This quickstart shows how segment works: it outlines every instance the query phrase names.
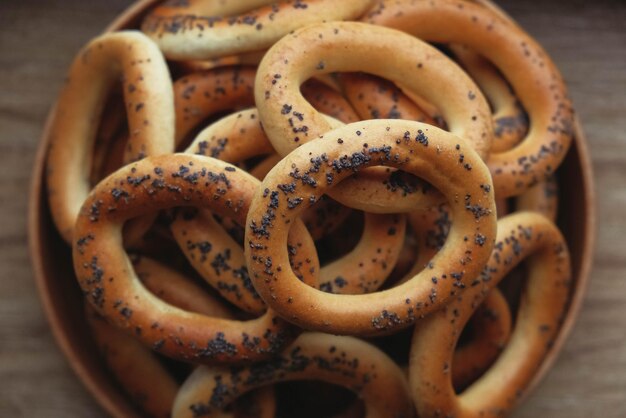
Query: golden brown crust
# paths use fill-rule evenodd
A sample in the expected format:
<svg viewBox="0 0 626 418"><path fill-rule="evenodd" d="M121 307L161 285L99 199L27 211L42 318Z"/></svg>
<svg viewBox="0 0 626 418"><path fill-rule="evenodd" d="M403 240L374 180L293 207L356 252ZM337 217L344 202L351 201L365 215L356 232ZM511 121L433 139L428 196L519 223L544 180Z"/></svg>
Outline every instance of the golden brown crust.
<svg viewBox="0 0 626 418"><path fill-rule="evenodd" d="M311 140L329 130L330 126L300 93L299 86L305 80L314 75L340 71L364 71L398 82L402 82L440 108L452 132L468 140L481 157L488 157L492 133L491 119L488 105L471 79L438 50L410 36L390 29L354 22L334 22L308 26L286 36L269 49L259 67L255 84L255 96L259 113L269 139L278 153L284 156L299 145ZM392 212L407 212L422 204L425 198L418 187L413 189L392 187L393 178L391 171L377 170L369 180L364 172L360 174L358 183L350 180L336 188L332 197L348 206L370 212L381 213L390 209L386 203L392 199L396 201ZM403 54L395 53L402 48ZM395 65L380 65L391 62Z"/></svg>
<svg viewBox="0 0 626 418"><path fill-rule="evenodd" d="M86 304L86 318L90 327L96 343L106 362L108 367L113 373L119 383L137 406L148 416L162 418L170 417L172 405L179 390L179 385L173 377L160 362L155 354L148 349L132 336L121 332L115 327L110 325L99 315L95 311L91 305Z"/></svg>
<svg viewBox="0 0 626 418"><path fill-rule="evenodd" d="M344 334L377 334L388 333L411 324L417 319L445 305L454 294L472 281L488 258L495 235L495 206L490 176L484 163L465 141L435 127L415 122L392 120L374 120L345 125L293 151L271 171L254 197L246 224L245 250L251 278L262 298L288 320L304 328ZM385 291L362 295L337 295L320 292L299 282L291 271L284 247L290 222L325 193L330 193L335 185L354 173L373 165L385 165L395 167L424 178L440 189L449 201L455 220L452 237L432 262L430 268L402 285Z"/></svg>
<svg viewBox="0 0 626 418"><path fill-rule="evenodd" d="M416 324L412 342L409 377L419 417L427 418L451 415L461 418L478 416L497 417L504 415L514 406L533 378L557 334L567 306L571 282L570 261L566 243L554 224L539 214L528 212L520 212L498 220L498 235L494 251L483 273L477 277L478 283L459 295L446 307ZM508 344L492 368L460 395L456 395L452 387L450 369L456 342L466 322L490 290L496 286L502 278L524 259L530 256L529 273L518 314L516 324Z"/></svg>
<svg viewBox="0 0 626 418"><path fill-rule="evenodd" d="M146 291L130 267L130 262L120 243L122 222L150 210L160 210L177 206L194 206L208 208L223 216L228 216L242 224L251 198L258 185L257 180L231 165L208 157L175 154L162 157L148 158L122 168L97 186L86 201L76 224L76 239L74 243L74 265L78 280L89 301L114 325L129 332L140 330L138 339L169 357L197 362L235 362L265 358L276 352L294 335L295 329L275 315L270 308L258 319L244 322L224 320L191 313L166 305ZM291 243L296 253L291 261L301 269L301 277L306 283L317 285L319 268L313 242L300 220L295 220L291 235L295 238Z"/></svg>
<svg viewBox="0 0 626 418"><path fill-rule="evenodd" d="M397 365L383 353L372 345L358 339L317 333L305 333L300 336L271 361L247 367L237 367L225 368L201 366L186 380L176 398L172 416L178 418L203 416L207 417L228 416L223 414L222 409L243 393L255 388L278 382L296 380L319 380L343 386L355 392L364 400L366 408L366 416L370 418L411 418L413 414L413 407L404 375Z"/></svg>
<svg viewBox="0 0 626 418"><path fill-rule="evenodd" d="M91 41L79 54L72 64L65 84L56 105L54 120L50 129L50 144L47 161L47 181L50 209L58 230L68 243L72 241L72 230L80 207L91 189L89 178L97 124L112 86L123 76L123 86L130 136L125 152L125 162L133 161L149 155L158 155L172 152L174 148L174 106L170 75L162 55L154 43L140 32L127 31L103 35Z"/></svg>
<svg viewBox="0 0 626 418"><path fill-rule="evenodd" d="M142 25L142 30L156 42L169 59L183 60L194 59L207 59L266 49L285 35L301 27L318 22L357 19L372 5L372 0L356 0L337 2L330 0L288 0L266 5L265 1L255 2L248 5L249 1L227 10L227 14L222 14L223 9L213 0L188 0L184 2L171 3L156 8L146 17Z"/></svg>
<svg viewBox="0 0 626 418"><path fill-rule="evenodd" d="M396 28L431 42L464 44L493 63L508 81L528 114L531 126L529 133L519 145L513 149L502 153L493 153L489 158L488 164L493 175L496 195L503 198L519 195L532 185L552 174L564 158L573 138L573 109L561 75L547 54L536 41L508 19L503 18L501 14L483 6L470 3L460 3L455 0L440 0L436 1L416 0L405 1L394 0L381 3L371 11L364 20L370 23Z"/></svg>

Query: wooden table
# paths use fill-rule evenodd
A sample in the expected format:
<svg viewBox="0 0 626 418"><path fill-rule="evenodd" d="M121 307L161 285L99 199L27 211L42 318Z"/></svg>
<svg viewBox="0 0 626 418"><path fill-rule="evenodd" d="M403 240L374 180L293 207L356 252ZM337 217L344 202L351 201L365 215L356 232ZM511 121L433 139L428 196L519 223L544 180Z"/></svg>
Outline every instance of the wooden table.
<svg viewBox="0 0 626 418"><path fill-rule="evenodd" d="M621 240L626 236L626 44L626 1L554 1L506 0L501 3L522 25L544 45L564 74L589 139L595 170L598 201L599 235L591 285L577 325L554 368L525 404L515 413L514 417L626 417L626 250ZM0 417L61 417L104 416L101 410L75 377L56 346L39 303L27 252L26 231L27 192L34 155L46 114L60 87L65 71L77 50L128 4L128 0L57 1L49 0L1 0L0 8L0 242Z"/></svg>

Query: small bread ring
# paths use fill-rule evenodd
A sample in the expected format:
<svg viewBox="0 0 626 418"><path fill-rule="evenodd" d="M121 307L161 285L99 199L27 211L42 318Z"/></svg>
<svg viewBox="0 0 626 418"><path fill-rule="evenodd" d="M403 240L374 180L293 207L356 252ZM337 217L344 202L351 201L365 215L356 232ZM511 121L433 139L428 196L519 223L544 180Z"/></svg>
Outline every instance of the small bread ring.
<svg viewBox="0 0 626 418"><path fill-rule="evenodd" d="M299 145L317 137L330 129L319 113L305 100L299 90L300 85L312 76L334 72L346 72L363 71L394 81L401 82L440 108L454 133L468 140L481 157L488 156L492 138L488 104L478 92L478 88L462 70L440 52L429 45L403 33L387 28L355 22L332 22L308 26L288 35L273 45L262 60L258 69L255 85L255 100L268 137L279 154L284 156ZM396 52L399 48L404 52L399 57ZM389 62L395 65L389 66L380 65Z"/></svg>
<svg viewBox="0 0 626 418"><path fill-rule="evenodd" d="M249 313L261 314L265 309L265 305L256 292L249 279L243 253L238 243L226 233L220 225L214 220L211 212L202 210L193 212L187 211L178 215L171 225L172 233L188 260L210 285L214 287L222 296L238 307ZM187 153L210 156L231 163L237 163L256 156L270 153L273 149L265 135L258 116L257 110L253 108L231 114L210 125L201 132L187 149ZM332 126L339 126L341 122L330 120Z"/></svg>
<svg viewBox="0 0 626 418"><path fill-rule="evenodd" d="M133 161L147 156L172 152L174 148L174 104L171 81L166 63L157 46L141 32L127 31L106 34L92 40L79 54L71 66L67 81L57 101L54 118L50 131L50 144L47 160L47 182L50 208L55 225L67 243L72 242L72 230L78 213L91 188L89 180L92 153L98 125L95 121L100 117L108 95L122 74L124 79L123 86L130 136L125 161Z"/></svg>
<svg viewBox="0 0 626 418"><path fill-rule="evenodd" d="M266 2L257 2L249 7L238 7L235 16L223 17L222 13L213 16L216 11L214 0L191 0L157 7L146 17L141 29L157 43L168 59L182 60L195 59L207 59L266 49L285 35L301 27L318 22L357 19L372 5L372 0L355 0L343 2L336 2L329 0L290 0L259 7Z"/></svg>
<svg viewBox="0 0 626 418"><path fill-rule="evenodd" d="M267 135L277 152L284 156L299 145L317 137L332 128L305 99L299 89L302 82L314 75L339 71L365 71L393 81L400 81L440 108L452 132L468 140L481 157L487 158L492 138L492 128L489 107L478 88L462 70L436 49L413 37L391 29L354 22L334 22L308 26L286 36L269 49L259 67L255 84L255 100ZM332 197L347 206L375 213L390 212L388 201L395 200L392 212L407 212L419 207L424 198L422 194L389 187L390 172L383 169L374 171L370 178L363 173L358 180L340 185L331 192ZM399 49L404 52L399 55L395 52ZM394 63L389 66L382 63Z"/></svg>
<svg viewBox="0 0 626 418"><path fill-rule="evenodd" d="M146 413L156 417L169 417L179 385L152 352L137 340L105 322L104 318L97 314L92 306L86 303L87 320L91 327L98 346L105 358L109 367L126 391ZM209 296L184 276L160 263L142 256L133 256L132 260L135 271L142 282L151 292L168 303L189 311L222 318L232 318L232 313L220 301ZM266 413L275 410L275 400L270 387L252 392L246 408L262 409ZM236 417L250 416L243 413L236 413ZM274 417L269 414L259 416ZM239 401L234 407L240 407Z"/></svg>
<svg viewBox="0 0 626 418"><path fill-rule="evenodd" d="M125 334L115 327L108 324L95 310L90 304L86 303L86 318L97 346L108 366L123 389L140 408L145 413L152 417L166 418L170 416L172 406L179 389L179 385L174 378L159 361L156 355L130 335Z"/></svg>
<svg viewBox="0 0 626 418"><path fill-rule="evenodd" d="M516 146L528 133L529 124L528 117L516 98L507 82L490 62L461 44L449 46L456 58L481 89L489 101L493 111L495 134L492 149L493 153L508 151Z"/></svg>
<svg viewBox="0 0 626 418"><path fill-rule="evenodd" d="M542 215L529 212L520 212L498 220L498 236L494 251L483 273L475 278L476 284L460 294L447 306L416 324L411 349L409 378L419 417L430 418L445 416L464 417L502 417L517 404L540 367L549 348L557 335L567 307L571 286L570 260L566 244L557 227ZM530 256L529 273L514 329L509 342L491 369L462 393L456 396L452 384L449 369L452 363L454 348L464 326L476 308L491 289L495 288L503 277L524 259Z"/></svg>
<svg viewBox="0 0 626 418"><path fill-rule="evenodd" d="M456 390L463 389L473 382L493 364L504 348L509 339L512 327L511 314L508 303L497 287L490 291L483 302L474 313L469 320L474 330L471 341L455 350L452 365L452 380Z"/></svg>
<svg viewBox="0 0 626 418"><path fill-rule="evenodd" d="M365 20L370 23L396 28L431 42L464 44L493 63L510 83L516 95L528 113L530 124L529 133L517 147L505 152L491 154L488 164L493 175L496 195L501 198L519 195L532 185L550 175L558 168L571 144L573 133L573 109L562 77L545 51L526 33L515 24L489 8L468 2L460 3L456 0L442 0L434 1L418 0L410 2L395 0L380 3L379 7L370 12Z"/></svg>
<svg viewBox="0 0 626 418"><path fill-rule="evenodd" d="M488 259L495 234L495 206L490 176L483 161L464 140L431 125L399 120L373 120L354 123L336 129L294 150L269 173L253 200L246 224L245 245L247 262L251 279L262 298L282 316L304 328L340 334L373 335L388 333L411 324L420 317L438 309L478 274ZM300 282L290 270L285 245L289 223L336 184L355 172L376 165L385 165L403 169L432 183L448 200L455 219L449 239L427 269L402 285L384 291L362 295L338 295L321 292ZM268 258L272 260L271 269L264 264Z"/></svg>
<svg viewBox="0 0 626 418"><path fill-rule="evenodd" d="M210 212L201 211L193 216L178 216L171 226L175 238L196 270L229 301L247 312L262 313L266 308L250 282L239 246L217 223ZM404 237L405 219L397 215L383 215L367 214L363 236L354 251L323 268L321 274L323 281L320 285L324 291L336 293L362 293L372 291L382 285L396 261ZM260 124L256 108L232 114L216 122L201 132L187 150L196 154L208 155L233 163L271 151L271 146ZM303 217L306 226L307 221L318 226L312 235L315 240L320 231L326 232L336 225L332 218L327 216L327 209L334 207L330 200L324 199ZM339 122L330 120L331 126L340 126Z"/></svg>
<svg viewBox="0 0 626 418"><path fill-rule="evenodd" d="M73 248L74 266L78 281L89 300L111 323L128 332L141 332L137 336L143 343L168 356L178 359L197 362L222 362L227 363L258 360L275 354L293 335L296 330L269 310L260 318L244 322L224 320L191 313L167 305L149 293L139 282L121 245L121 226L128 218L140 215L149 210L160 210L178 206L194 206L208 208L220 215L230 217L242 224L258 181L249 175L229 164L208 157L175 154L161 157L150 157L124 167L100 183L85 202L76 224L76 237ZM297 218L293 224L291 248L302 260L302 280L313 286L317 284L319 267L313 243L301 221Z"/></svg>
<svg viewBox="0 0 626 418"><path fill-rule="evenodd" d="M406 227L406 217L402 215L390 215L370 214L366 213L364 219L364 226L363 233L356 247L349 253L337 260L322 267L320 276L323 280L319 287L324 292L344 294L355 294L370 293L382 286L387 278L391 273L394 266L402 249Z"/></svg>
<svg viewBox="0 0 626 418"><path fill-rule="evenodd" d="M405 377L400 368L388 357L374 346L359 339L318 333L303 333L279 355L270 361L244 367L198 367L183 384L176 398L172 414L172 418L211 417L229 417L222 410L240 395L254 388L278 382L298 380L319 380L343 386L355 392L366 403L366 418L411 418L414 412Z"/></svg>

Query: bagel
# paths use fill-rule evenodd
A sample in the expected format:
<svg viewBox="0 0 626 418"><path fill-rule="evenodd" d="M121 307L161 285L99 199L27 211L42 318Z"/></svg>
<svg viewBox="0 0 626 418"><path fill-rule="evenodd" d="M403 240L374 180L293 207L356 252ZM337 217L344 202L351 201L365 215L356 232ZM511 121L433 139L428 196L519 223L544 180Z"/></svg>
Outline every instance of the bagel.
<svg viewBox="0 0 626 418"><path fill-rule="evenodd" d="M157 43L168 59L182 60L207 59L262 50L266 49L285 35L301 27L317 22L355 19L362 15L372 4L372 0L355 0L344 2L334 2L330 0L291 0L278 2L268 5L269 1L240 2L233 8L225 9L215 0L188 0L183 2L169 2L155 8L146 16L141 27L143 31ZM234 14L228 17L222 13Z"/></svg>
<svg viewBox="0 0 626 418"><path fill-rule="evenodd" d="M398 366L382 352L369 343L350 337L333 336L319 333L303 333L278 356L267 362L241 367L198 367L184 382L176 398L172 414L172 418L230 416L221 411L240 395L252 389L278 382L297 380L319 380L346 387L357 394L365 403L366 417L371 418L385 417L408 418L413 416L413 407L404 375Z"/></svg>
<svg viewBox="0 0 626 418"><path fill-rule="evenodd" d="M174 103L170 75L162 53L152 41L139 31L124 31L102 35L94 39L85 46L72 63L67 79L57 102L49 135L50 141L46 164L46 177L50 210L56 227L66 242L72 242L72 230L81 206L91 190L90 175L96 131L109 91L122 76L126 111L130 136L125 152L125 162L137 160L146 156L170 153L174 148Z"/></svg>
<svg viewBox="0 0 626 418"><path fill-rule="evenodd" d="M331 131L293 151L272 169L253 198L246 222L245 242L246 258L251 279L260 295L278 314L303 328L339 334L370 335L389 333L412 324L419 318L444 306L481 271L489 256L495 235L495 204L488 170L480 158L464 140L431 125L399 120L373 120L349 124ZM285 245L290 223L320 197L349 176L367 167L380 164L403 169L430 182L448 198L455 221L448 240L427 269L402 285L384 291L361 295L336 295L321 292L300 282L290 269ZM271 269L264 265L267 259L272 259Z"/></svg>
<svg viewBox="0 0 626 418"><path fill-rule="evenodd" d="M251 197L258 185L257 180L231 165L209 157L175 154L166 156L147 158L124 167L101 182L92 192L84 204L76 224L73 250L74 266L79 284L96 310L115 326L137 336L140 341L167 356L184 361L232 363L266 358L279 351L285 343L295 336L297 330L279 318L269 309L259 318L244 322L227 320L191 313L168 305L148 292L140 283L120 242L121 227L128 218L140 215L150 210L160 210L178 206L193 206L210 209L219 215L230 217L243 224ZM296 219L290 242L294 266L302 268L301 280L312 285L317 285L319 268L313 243L301 221Z"/></svg>
<svg viewBox="0 0 626 418"><path fill-rule="evenodd" d="M528 386L534 378L559 331L568 304L571 282L570 260L565 240L554 224L540 214L529 212L519 212L499 220L496 244L490 259L482 274L474 276L475 284L459 295L447 306L416 324L412 341L409 368L409 378L414 399L419 416L426 418L446 416L465 417L500 417L506 415L523 397ZM492 367L480 378L458 396L454 391L449 370L452 360L457 339L467 321L492 288L498 285L502 278L528 256L529 272L515 326L508 343Z"/></svg>
<svg viewBox="0 0 626 418"><path fill-rule="evenodd" d="M391 81L401 81L440 109L452 132L467 140L483 159L488 156L493 132L488 104L471 79L450 60L433 47L410 36L391 29L355 22L332 22L307 26L286 36L271 47L259 65L255 85L255 100L266 134L278 153L285 156L296 147L328 131L331 127L301 94L299 87L306 79L319 74L347 71L363 71L383 77ZM330 196L347 206L368 212L383 213L390 210L387 201L395 200L392 213L412 211L425 197L415 189L392 187L393 173L385 169L376 171L369 179L363 172L357 182L349 180L332 191ZM399 48L404 52L399 56L396 52Z"/></svg>
<svg viewBox="0 0 626 418"><path fill-rule="evenodd" d="M430 42L463 44L490 61L510 83L516 96L528 113L530 128L525 138L514 148L507 151L490 154L488 163L494 179L495 193L500 198L517 196L533 185L549 176L557 169L564 158L572 141L574 130L573 108L563 80L555 65L538 43L517 25L492 8L468 2L460 3L456 0L415 0L409 1L393 0L379 3L363 20L369 23L398 29Z"/></svg>

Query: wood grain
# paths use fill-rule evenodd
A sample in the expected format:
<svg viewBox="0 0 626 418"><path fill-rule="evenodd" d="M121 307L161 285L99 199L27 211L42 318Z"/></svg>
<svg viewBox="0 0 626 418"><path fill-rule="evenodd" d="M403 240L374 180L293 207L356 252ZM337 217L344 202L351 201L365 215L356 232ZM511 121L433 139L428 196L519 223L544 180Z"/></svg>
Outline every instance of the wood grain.
<svg viewBox="0 0 626 418"><path fill-rule="evenodd" d="M589 139L595 170L598 201L599 231L595 265L588 294L577 325L554 368L514 417L626 417L626 251L621 239L626 233L626 87L626 1L557 1L505 0L500 4L544 45L564 74ZM61 85L65 72L75 53L85 42L103 29L130 2L121 0L101 0L85 2L78 0L2 0L0 4L0 205L0 379L3 389L0 393L0 416L59 417L105 416L75 377L54 343L37 297L27 254L26 231L27 191L33 158L45 117Z"/></svg>

